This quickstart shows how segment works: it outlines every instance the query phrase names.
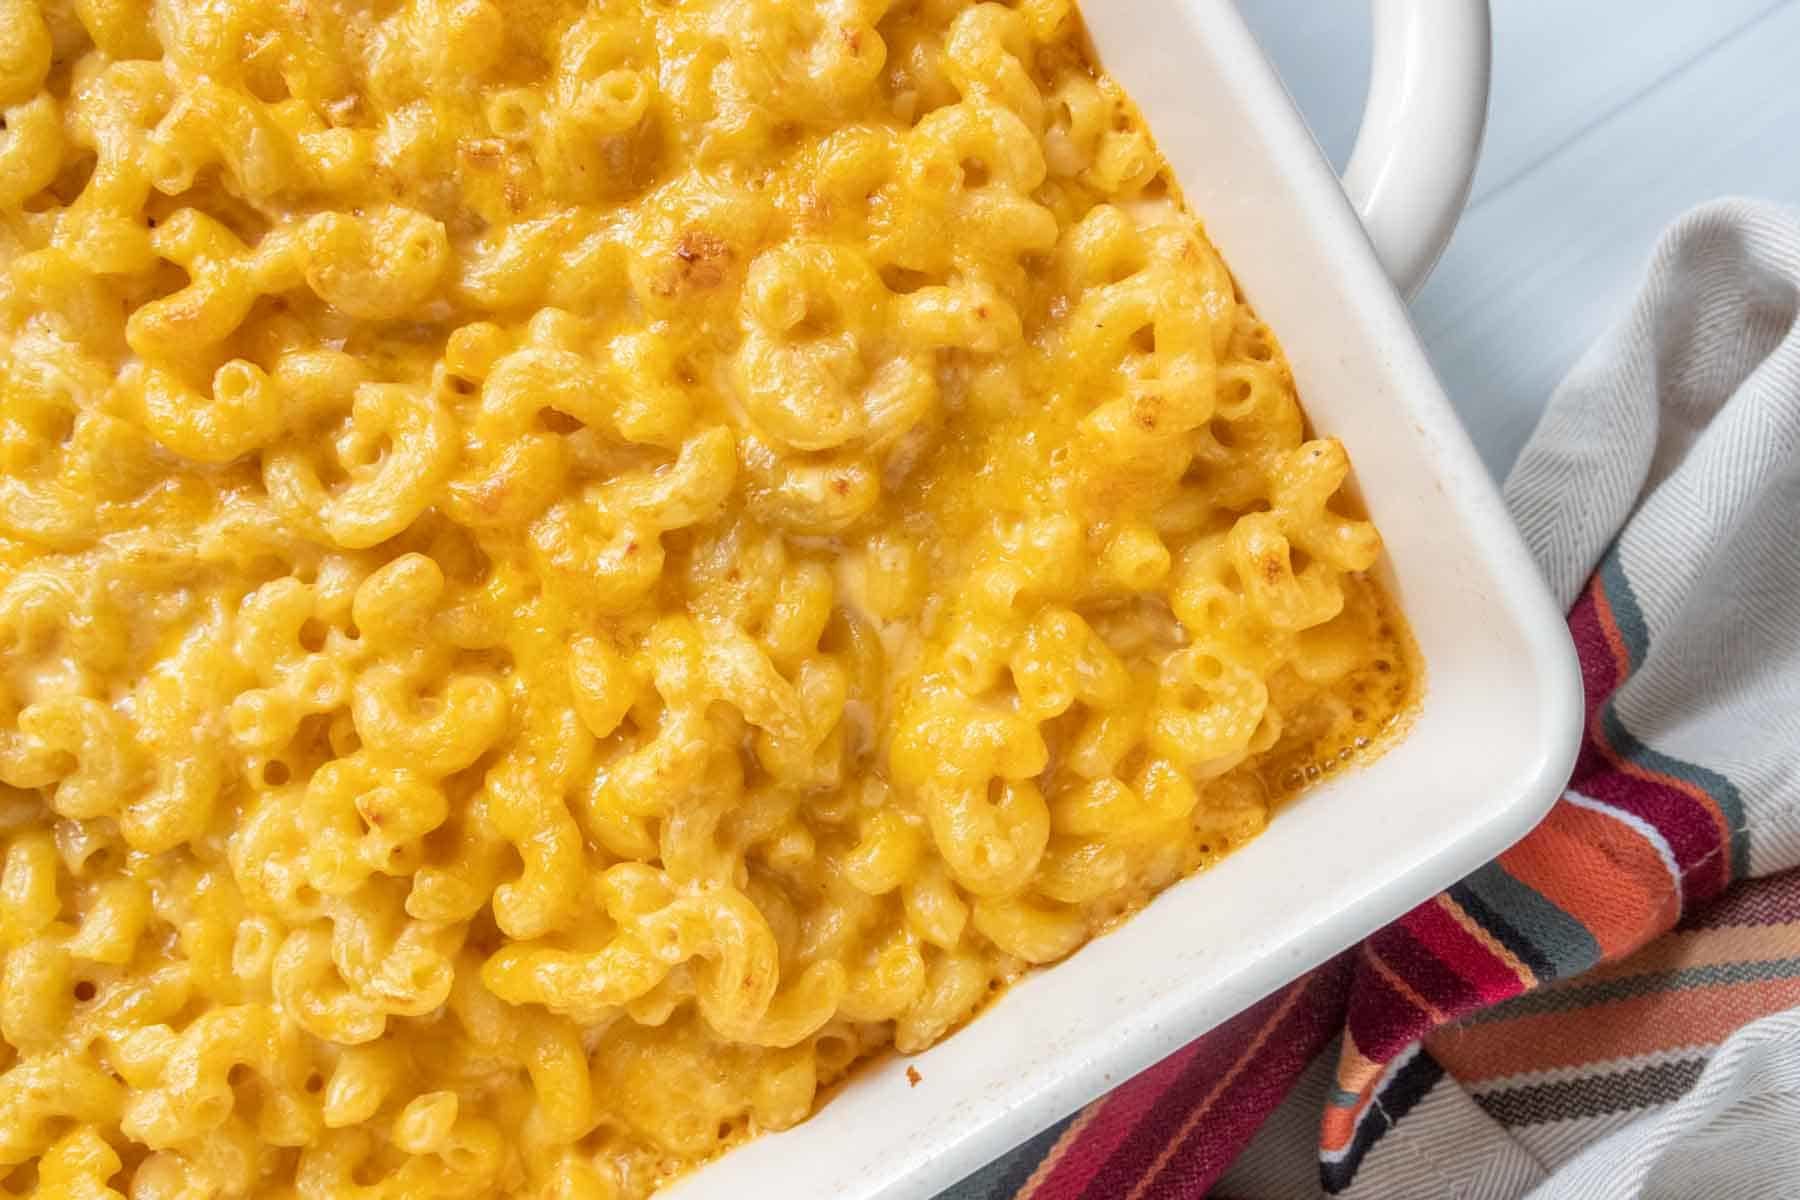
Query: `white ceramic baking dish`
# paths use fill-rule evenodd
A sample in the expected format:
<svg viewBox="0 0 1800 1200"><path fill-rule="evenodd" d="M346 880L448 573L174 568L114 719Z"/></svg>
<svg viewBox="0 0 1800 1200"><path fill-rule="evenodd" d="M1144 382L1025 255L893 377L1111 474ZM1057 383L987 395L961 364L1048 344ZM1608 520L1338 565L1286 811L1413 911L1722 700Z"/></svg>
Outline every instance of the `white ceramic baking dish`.
<svg viewBox="0 0 1800 1200"><path fill-rule="evenodd" d="M1249 297L1285 345L1314 427L1347 443L1364 496L1388 543L1393 579L1427 664L1427 695L1410 735L1375 763L1310 792L1280 813L1261 837L1211 870L1173 887L1123 927L1019 984L969 1026L921 1056L867 1068L802 1127L750 1142L671 1190L671 1200L728 1200L775 1195L870 1200L929 1196L1307 970L1492 857L1525 833L1554 801L1572 763L1581 722L1580 682L1564 626L1425 359L1398 291L1416 287L1443 244L1464 200L1485 113L1488 53L1486 0L1376 0L1374 80L1359 147L1340 187L1230 0L1089 0L1085 11L1103 62L1138 101L1185 191Z"/></svg>

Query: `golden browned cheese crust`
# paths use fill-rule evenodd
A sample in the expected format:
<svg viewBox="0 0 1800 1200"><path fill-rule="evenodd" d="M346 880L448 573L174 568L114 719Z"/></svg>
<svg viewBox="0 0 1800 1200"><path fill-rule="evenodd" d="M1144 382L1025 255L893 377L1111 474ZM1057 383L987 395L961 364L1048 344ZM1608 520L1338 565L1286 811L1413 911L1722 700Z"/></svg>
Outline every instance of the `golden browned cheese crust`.
<svg viewBox="0 0 1800 1200"><path fill-rule="evenodd" d="M796 1124L856 1061L937 1042L1029 966L1052 962L1260 830L1280 798L1380 745L1409 707L1418 678L1404 626L1373 579L1381 541L1342 492L1350 466L1339 442L1309 437L1285 360L1178 195L1137 113L1095 62L1066 0L0 0L0 1190L55 1198L638 1197L747 1134Z"/></svg>

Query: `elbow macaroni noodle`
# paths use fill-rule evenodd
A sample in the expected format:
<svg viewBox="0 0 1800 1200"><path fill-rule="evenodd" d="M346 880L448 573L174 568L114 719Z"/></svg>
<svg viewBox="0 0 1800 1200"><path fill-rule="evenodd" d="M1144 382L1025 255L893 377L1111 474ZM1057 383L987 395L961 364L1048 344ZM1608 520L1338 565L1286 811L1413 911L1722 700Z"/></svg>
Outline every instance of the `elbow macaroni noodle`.
<svg viewBox="0 0 1800 1200"><path fill-rule="evenodd" d="M398 0L0 0L0 1196L636 1198L748 1133L791 1126L859 1059L933 1044L1029 967L1054 961L1260 830L1280 797L1379 746L1411 705L1417 675L1406 631L1371 577L1381 541L1342 492L1350 465L1336 440L1309 437L1282 354L1181 202L1135 110L1093 63L1071 0Z"/></svg>

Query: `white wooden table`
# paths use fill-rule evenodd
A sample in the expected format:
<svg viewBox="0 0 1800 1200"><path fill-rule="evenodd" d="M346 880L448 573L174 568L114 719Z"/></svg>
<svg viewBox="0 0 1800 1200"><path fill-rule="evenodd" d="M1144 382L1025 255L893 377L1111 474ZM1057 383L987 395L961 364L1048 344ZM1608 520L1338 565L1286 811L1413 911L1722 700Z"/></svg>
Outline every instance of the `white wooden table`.
<svg viewBox="0 0 1800 1200"><path fill-rule="evenodd" d="M1685 210L1712 197L1743 193L1800 204L1800 0L1494 0L1494 79L1486 145L1469 206L1453 242L1414 305L1415 318L1437 370L1492 472L1502 477L1534 425L1551 390L1584 350L1623 315L1660 231ZM1238 0L1328 153L1340 169L1348 155L1367 86L1369 39L1366 0Z"/></svg>

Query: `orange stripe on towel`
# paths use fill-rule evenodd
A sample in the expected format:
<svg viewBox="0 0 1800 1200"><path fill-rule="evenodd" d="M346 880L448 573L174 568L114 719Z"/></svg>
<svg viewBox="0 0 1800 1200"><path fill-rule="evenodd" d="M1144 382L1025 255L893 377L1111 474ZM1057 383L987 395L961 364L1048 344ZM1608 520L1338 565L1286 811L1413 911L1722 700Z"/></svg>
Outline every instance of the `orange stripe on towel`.
<svg viewBox="0 0 1800 1200"><path fill-rule="evenodd" d="M1635 1057L1667 1050L1714 1047L1741 1027L1768 1014L1800 1004L1800 977L1710 988L1704 1004L1695 1004L1693 994L1660 993L1574 1010L1446 1029L1431 1040L1431 1052L1447 1070L1465 1085L1491 1079Z"/></svg>
<svg viewBox="0 0 1800 1200"><path fill-rule="evenodd" d="M1672 925L1679 915L1679 898L1664 855L1640 834L1611 816L1566 802L1556 805L1543 823L1524 840L1500 856L1500 863L1510 874L1579 921L1592 933L1609 960L1631 951Z"/></svg>
<svg viewBox="0 0 1800 1200"><path fill-rule="evenodd" d="M1330 1103L1326 1106L1321 1124L1321 1146L1327 1150L1339 1150L1350 1143L1361 1115L1373 1098L1373 1085L1388 1065L1366 1058L1358 1048L1347 1028L1342 1039L1336 1086L1341 1090L1357 1097L1355 1103L1347 1108Z"/></svg>

